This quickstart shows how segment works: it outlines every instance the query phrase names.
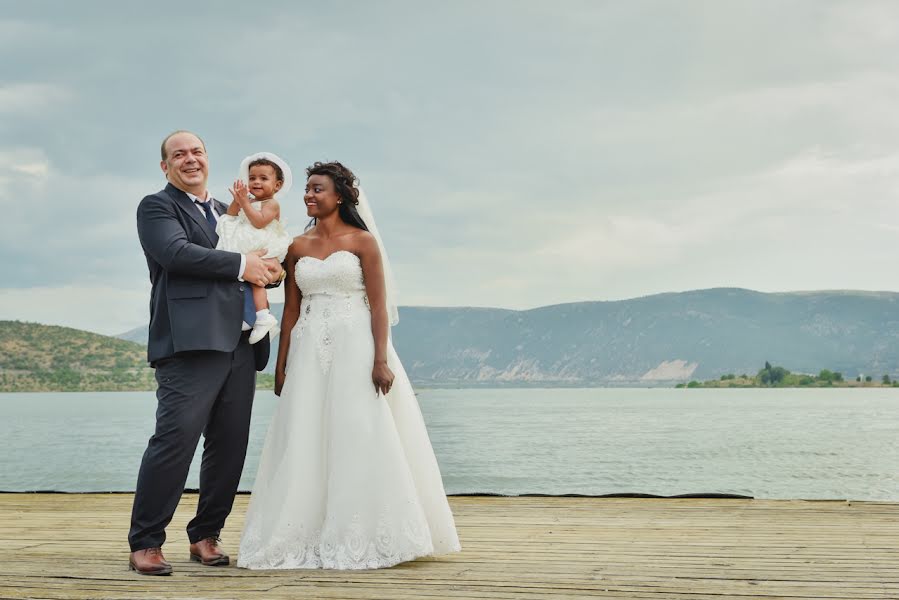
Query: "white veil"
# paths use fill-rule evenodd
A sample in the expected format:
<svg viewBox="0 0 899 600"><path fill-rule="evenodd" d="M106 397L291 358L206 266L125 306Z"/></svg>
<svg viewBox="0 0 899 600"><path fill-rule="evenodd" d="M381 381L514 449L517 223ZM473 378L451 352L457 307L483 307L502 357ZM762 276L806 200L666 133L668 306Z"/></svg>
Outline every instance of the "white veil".
<svg viewBox="0 0 899 600"><path fill-rule="evenodd" d="M397 299L397 289L390 262L377 227L368 199L362 188L357 183L356 187L359 191L358 202L356 208L360 217L376 241L380 252L385 282L385 293L388 321L391 326L395 325L399 322Z"/></svg>

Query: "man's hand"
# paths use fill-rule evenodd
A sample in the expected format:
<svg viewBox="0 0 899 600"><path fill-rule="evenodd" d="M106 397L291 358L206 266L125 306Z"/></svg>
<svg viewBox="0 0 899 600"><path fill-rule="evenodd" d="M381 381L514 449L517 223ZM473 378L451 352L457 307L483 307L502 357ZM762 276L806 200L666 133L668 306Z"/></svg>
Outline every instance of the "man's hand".
<svg viewBox="0 0 899 600"><path fill-rule="evenodd" d="M281 264L275 258L263 259L267 265L270 274L272 278L272 282L277 282L281 281L284 273L284 270Z"/></svg>
<svg viewBox="0 0 899 600"><path fill-rule="evenodd" d="M261 258L267 253L267 250L263 249L246 255L246 263L243 277L244 281L254 285L264 286L275 279L271 274L270 259L265 259Z"/></svg>

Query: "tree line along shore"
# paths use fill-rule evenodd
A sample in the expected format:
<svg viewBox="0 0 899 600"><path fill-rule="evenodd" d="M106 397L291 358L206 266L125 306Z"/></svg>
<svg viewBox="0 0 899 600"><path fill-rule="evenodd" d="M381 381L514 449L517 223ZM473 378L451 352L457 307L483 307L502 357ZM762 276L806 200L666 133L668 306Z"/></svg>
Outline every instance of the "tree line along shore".
<svg viewBox="0 0 899 600"><path fill-rule="evenodd" d="M899 387L899 382L888 374L884 374L878 377L860 374L853 378L845 378L841 372L823 369L817 375L804 373L794 373L781 366L773 366L766 361L765 366L752 376L745 374L738 375L732 374L725 374L718 379L702 381L693 380L687 383L679 383L675 387L679 389L686 388L751 388L766 387L787 388L834 387Z"/></svg>

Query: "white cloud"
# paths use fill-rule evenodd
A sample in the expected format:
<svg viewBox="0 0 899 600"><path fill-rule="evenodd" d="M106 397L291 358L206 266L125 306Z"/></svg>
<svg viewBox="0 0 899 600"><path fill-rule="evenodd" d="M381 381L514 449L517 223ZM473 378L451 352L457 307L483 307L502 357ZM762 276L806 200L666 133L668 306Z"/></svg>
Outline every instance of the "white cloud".
<svg viewBox="0 0 899 600"><path fill-rule="evenodd" d="M403 304L527 306L576 300L622 298L664 291L727 285L773 290L828 288L894 288L890 258L896 256L899 112L899 6L890 2L758 2L684 4L567 2L563 8L543 3L474 3L354 5L354 10L280 3L261 51L253 33L208 37L186 63L159 59L197 30L246 32L241 11L186 4L177 23L153 7L129 7L130 25L110 29L118 9L61 5L51 13L16 5L0 23L22 55L0 86L0 206L0 279L6 285L50 287L100 285L124 290L146 284L146 270L134 229L134 208L141 197L164 184L157 166L159 138L175 127L197 128L210 146L212 192L221 196L243 156L266 149L286 157L297 174L315 159L339 158L356 170L372 199L398 278ZM283 204L290 230L299 233L307 219L296 191ZM149 31L156 37L153 46L130 43ZM121 297L142 309L148 296Z"/></svg>
<svg viewBox="0 0 899 600"><path fill-rule="evenodd" d="M523 246L508 254L475 246L428 254L439 277L439 283L426 267L409 271L402 302L441 303L440 297L463 297L469 303L521 308L580 299L615 299L673 290L721 286L741 286L770 291L801 289L892 289L888 274L899 251L899 238L892 233L899 225L896 196L899 179L899 154L855 158L812 151L798 155L760 172L718 181L713 189L699 195L672 196L650 206L636 205L627 212L611 215L601 201L569 215L568 219L553 218L537 237L513 226ZM416 281L429 280L427 295L416 295Z"/></svg>
<svg viewBox="0 0 899 600"><path fill-rule="evenodd" d="M39 115L45 111L57 108L71 99L73 95L71 91L62 85L47 83L15 83L0 86L0 115Z"/></svg>
<svg viewBox="0 0 899 600"><path fill-rule="evenodd" d="M18 320L73 327L107 335L117 335L149 321L148 310L150 287L148 282L144 285L125 288L96 285L40 286L23 289L10 288L0 289L0 314L4 320Z"/></svg>
<svg viewBox="0 0 899 600"><path fill-rule="evenodd" d="M11 49L20 48L24 45L27 45L37 39L43 38L54 33L52 29L48 27L44 24L24 19L0 18L0 44L6 46Z"/></svg>
<svg viewBox="0 0 899 600"><path fill-rule="evenodd" d="M34 177L43 178L48 174L49 166L47 162L36 162L32 163L26 163L14 164L11 168L13 171Z"/></svg>
<svg viewBox="0 0 899 600"><path fill-rule="evenodd" d="M45 153L42 149L29 147L16 147L12 148L0 148L0 175L7 177L25 175L32 181L45 179L49 173L50 165ZM11 190L1 194L0 198L12 194Z"/></svg>

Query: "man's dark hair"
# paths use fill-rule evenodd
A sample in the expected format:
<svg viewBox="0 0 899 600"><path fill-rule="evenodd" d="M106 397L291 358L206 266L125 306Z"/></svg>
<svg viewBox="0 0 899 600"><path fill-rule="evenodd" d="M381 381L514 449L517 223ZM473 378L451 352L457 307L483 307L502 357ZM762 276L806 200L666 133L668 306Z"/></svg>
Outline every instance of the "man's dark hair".
<svg viewBox="0 0 899 600"><path fill-rule="evenodd" d="M169 139L174 136L181 133L185 133L193 135L199 139L205 151L205 143L200 136L193 132L188 130L175 130L166 136L162 142L161 147L161 158L163 161L167 160L167 156L166 145Z"/></svg>

